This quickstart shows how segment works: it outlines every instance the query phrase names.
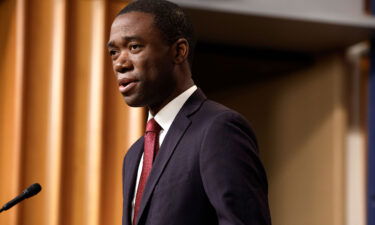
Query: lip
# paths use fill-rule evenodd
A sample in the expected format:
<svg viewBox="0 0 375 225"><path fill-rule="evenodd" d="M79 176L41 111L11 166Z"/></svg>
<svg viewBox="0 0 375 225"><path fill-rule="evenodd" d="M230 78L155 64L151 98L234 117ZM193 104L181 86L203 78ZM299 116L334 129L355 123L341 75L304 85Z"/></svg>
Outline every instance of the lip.
<svg viewBox="0 0 375 225"><path fill-rule="evenodd" d="M123 95L130 91L137 83L139 81L133 78L122 78L118 80L119 90Z"/></svg>

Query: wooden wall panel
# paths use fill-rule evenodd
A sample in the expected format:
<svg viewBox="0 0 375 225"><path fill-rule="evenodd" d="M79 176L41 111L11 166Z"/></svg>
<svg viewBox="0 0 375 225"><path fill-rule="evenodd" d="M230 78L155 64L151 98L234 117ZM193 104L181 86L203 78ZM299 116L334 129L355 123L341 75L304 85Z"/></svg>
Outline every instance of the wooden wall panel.
<svg viewBox="0 0 375 225"><path fill-rule="evenodd" d="M64 126L65 124L64 135L63 156L64 160L62 172L64 179L62 186L62 198L69 199L62 202L62 211L61 224L69 224L73 225L86 224L85 217L86 210L85 206L85 198L87 175L87 143L88 135L87 130L88 126L89 102L89 87L90 78L91 32L90 20L92 8L89 1L69 1L67 7L69 14L67 21L67 41L66 64L65 97Z"/></svg>
<svg viewBox="0 0 375 225"><path fill-rule="evenodd" d="M23 9L22 2L18 4L14 1L2 1L0 4L0 53L1 57L0 64L0 203L8 201L10 196L14 196L18 194L20 177L19 177L21 154L20 155L21 137L21 133L20 126L22 122L22 115L21 111L22 103L22 73L21 75L22 61L20 55L23 52L15 46L23 46L22 30L23 26L22 16L18 16ZM16 209L6 215L7 216L0 215L0 224L17 224L18 210Z"/></svg>
<svg viewBox="0 0 375 225"><path fill-rule="evenodd" d="M101 174L102 152L102 131L103 108L104 92L103 77L105 42L104 38L106 5L103 0L98 0L96 1L92 1L92 14L90 20L90 24L92 28L91 39L90 69L89 108L89 117L87 147L88 165L86 169L87 173L86 196L85 202L87 203L86 220L86 224L99 225L100 215L100 188L102 173Z"/></svg>
<svg viewBox="0 0 375 225"><path fill-rule="evenodd" d="M13 208L0 214L0 225L45 225L120 224L122 211L122 180L121 176L122 160L128 148L143 132L144 120L144 109L131 109L126 106L117 88L106 47L110 25L117 11L125 5L127 1L43 0L30 1L16 0L0 1L0 53L3 58L0 65L0 204L4 204L30 184L38 182L44 187L41 193Z"/></svg>
<svg viewBox="0 0 375 225"><path fill-rule="evenodd" d="M51 79L52 51L52 14L53 6L51 1L36 0L36 1L26 3L26 9L25 13L26 17L25 29L24 78L24 99L23 106L24 118L22 127L23 137L22 155L21 186L24 188L33 183L38 182L43 186L44 190L36 197L27 201L20 205L20 224L34 224L47 225L47 203L49 199L48 195L50 188L47 183L47 169L48 127L49 107L50 96L49 91Z"/></svg>

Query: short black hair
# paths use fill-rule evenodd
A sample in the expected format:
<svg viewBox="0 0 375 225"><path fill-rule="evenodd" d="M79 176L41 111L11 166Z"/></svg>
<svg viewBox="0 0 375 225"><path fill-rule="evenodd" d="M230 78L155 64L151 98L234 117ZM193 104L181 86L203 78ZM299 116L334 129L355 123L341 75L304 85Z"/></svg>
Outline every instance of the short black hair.
<svg viewBox="0 0 375 225"><path fill-rule="evenodd" d="M119 12L117 16L127 13L132 12L142 12L152 14L154 17L154 22L156 26L161 32L164 38L168 44L172 44L180 38L185 38L189 45L189 50L188 61L190 65L192 65L194 48L195 46L195 41L193 25L187 15L177 4L164 0L138 0L130 3Z"/></svg>

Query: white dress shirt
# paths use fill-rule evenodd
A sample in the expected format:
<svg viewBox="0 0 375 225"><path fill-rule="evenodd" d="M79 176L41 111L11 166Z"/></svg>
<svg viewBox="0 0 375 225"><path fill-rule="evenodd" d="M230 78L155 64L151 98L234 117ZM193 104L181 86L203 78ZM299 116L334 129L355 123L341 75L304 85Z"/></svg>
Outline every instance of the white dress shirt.
<svg viewBox="0 0 375 225"><path fill-rule="evenodd" d="M160 147L170 127L176 116L184 104L191 95L197 90L197 86L194 85L188 89L175 98L171 101L165 106L154 116L149 112L148 115L148 121L153 118L162 128L159 134L159 147ZM134 208L136 196L138 185L142 170L143 166L143 153L139 163L137 174L135 190L132 203L132 222L133 220L134 212Z"/></svg>

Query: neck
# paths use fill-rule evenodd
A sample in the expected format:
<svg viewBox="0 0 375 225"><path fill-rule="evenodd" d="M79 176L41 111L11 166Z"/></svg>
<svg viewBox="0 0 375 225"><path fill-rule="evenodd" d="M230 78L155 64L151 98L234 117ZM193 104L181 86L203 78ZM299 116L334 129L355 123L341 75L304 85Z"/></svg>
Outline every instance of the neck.
<svg viewBox="0 0 375 225"><path fill-rule="evenodd" d="M194 83L192 79L190 78L188 82L184 82L184 85L180 85L166 98L162 101L162 103L147 107L152 115L154 116L165 106L175 98L188 89L194 85Z"/></svg>

